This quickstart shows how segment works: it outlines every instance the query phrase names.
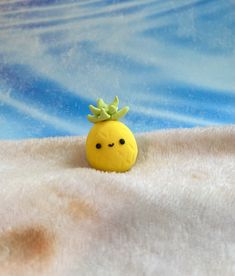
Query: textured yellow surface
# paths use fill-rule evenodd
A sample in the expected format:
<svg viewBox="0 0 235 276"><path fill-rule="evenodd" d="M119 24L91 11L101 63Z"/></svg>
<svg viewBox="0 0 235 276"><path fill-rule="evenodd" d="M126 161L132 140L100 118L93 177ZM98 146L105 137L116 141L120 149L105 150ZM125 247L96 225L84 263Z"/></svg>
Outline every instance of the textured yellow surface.
<svg viewBox="0 0 235 276"><path fill-rule="evenodd" d="M137 144L134 136L128 127L122 123L118 121L105 121L103 122L97 123L93 126L88 135L86 143L86 151L87 159L90 165L95 168L100 170L107 171L112 171L121 172L128 171L135 163L138 151ZM120 143L120 139L124 139L125 143L123 144ZM97 149L95 145L100 144L101 147Z"/></svg>

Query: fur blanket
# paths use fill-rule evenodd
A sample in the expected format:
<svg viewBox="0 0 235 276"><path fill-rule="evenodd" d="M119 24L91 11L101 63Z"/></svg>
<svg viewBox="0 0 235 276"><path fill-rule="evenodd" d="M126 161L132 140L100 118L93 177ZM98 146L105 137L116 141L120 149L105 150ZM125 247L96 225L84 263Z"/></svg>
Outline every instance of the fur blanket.
<svg viewBox="0 0 235 276"><path fill-rule="evenodd" d="M20 141L0 141L0 275L51 275L79 275L83 276L90 275L201 275L235 275L235 126L163 131L137 135L139 150L138 160L132 170L126 173L105 173L89 168L85 158L84 138L74 137L39 139Z"/></svg>

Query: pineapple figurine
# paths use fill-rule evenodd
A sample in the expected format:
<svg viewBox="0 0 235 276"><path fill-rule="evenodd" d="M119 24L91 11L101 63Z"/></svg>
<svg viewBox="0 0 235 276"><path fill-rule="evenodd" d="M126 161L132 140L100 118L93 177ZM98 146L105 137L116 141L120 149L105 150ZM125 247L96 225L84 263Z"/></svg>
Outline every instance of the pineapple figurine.
<svg viewBox="0 0 235 276"><path fill-rule="evenodd" d="M124 124L118 121L122 117L129 111L129 107L125 107L120 110L118 108L119 101L117 95L111 104L106 104L102 99L98 99L97 104L97 108L90 104L89 108L93 115L88 115L88 120L94 124L87 137L86 144L86 154L88 162L93 168L104 171L124 172L129 170L135 163L138 151L137 144L134 136L128 127Z"/></svg>

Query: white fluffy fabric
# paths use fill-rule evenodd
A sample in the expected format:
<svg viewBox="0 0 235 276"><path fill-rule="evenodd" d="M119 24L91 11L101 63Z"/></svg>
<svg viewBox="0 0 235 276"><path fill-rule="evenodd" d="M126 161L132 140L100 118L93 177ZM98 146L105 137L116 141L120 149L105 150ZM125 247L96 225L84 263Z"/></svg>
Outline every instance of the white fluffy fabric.
<svg viewBox="0 0 235 276"><path fill-rule="evenodd" d="M77 137L38 139L14 142L4 141L0 143L0 275L57 275L95 275L99 276L114 275L235 275L235 126L164 131L137 135L139 153L136 165L128 173L105 173L89 168L85 158L85 139Z"/></svg>

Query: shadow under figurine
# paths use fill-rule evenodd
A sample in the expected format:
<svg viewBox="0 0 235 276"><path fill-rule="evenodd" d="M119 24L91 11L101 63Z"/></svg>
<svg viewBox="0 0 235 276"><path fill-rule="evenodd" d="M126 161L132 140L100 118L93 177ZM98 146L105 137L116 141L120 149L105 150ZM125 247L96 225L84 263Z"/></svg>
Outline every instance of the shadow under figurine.
<svg viewBox="0 0 235 276"><path fill-rule="evenodd" d="M88 162L93 168L104 171L124 172L130 170L133 165L135 164L138 152L137 144L134 135L126 125L118 121L122 117L129 111L129 107L125 107L120 110L118 108L119 101L117 95L112 104L106 104L102 99L98 99L97 104L97 108L90 104L89 108L93 115L88 115L88 120L94 124L87 137L86 144L86 154Z"/></svg>

